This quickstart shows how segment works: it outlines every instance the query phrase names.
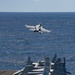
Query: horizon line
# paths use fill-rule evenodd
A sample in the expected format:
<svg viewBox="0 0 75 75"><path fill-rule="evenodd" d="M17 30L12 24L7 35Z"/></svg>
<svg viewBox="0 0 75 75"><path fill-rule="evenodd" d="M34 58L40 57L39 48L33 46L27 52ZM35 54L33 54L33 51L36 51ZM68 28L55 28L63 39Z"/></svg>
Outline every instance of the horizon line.
<svg viewBox="0 0 75 75"><path fill-rule="evenodd" d="M13 12L9 11L4 12L6 11L1 11L0 13L75 13L75 12L21 12L23 11L18 12L17 10L17 12L11 11Z"/></svg>

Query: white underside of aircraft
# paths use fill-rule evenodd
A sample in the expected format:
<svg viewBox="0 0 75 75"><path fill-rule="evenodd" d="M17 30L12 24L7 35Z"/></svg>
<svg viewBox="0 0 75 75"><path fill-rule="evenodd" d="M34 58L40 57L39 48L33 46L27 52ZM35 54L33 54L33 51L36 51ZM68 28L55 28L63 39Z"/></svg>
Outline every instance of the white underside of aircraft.
<svg viewBox="0 0 75 75"><path fill-rule="evenodd" d="M50 30L48 30L42 27L41 24L39 24L35 26L26 25L25 24L26 28L30 28L28 29L35 32L43 33L44 32L48 32L48 33L52 31Z"/></svg>

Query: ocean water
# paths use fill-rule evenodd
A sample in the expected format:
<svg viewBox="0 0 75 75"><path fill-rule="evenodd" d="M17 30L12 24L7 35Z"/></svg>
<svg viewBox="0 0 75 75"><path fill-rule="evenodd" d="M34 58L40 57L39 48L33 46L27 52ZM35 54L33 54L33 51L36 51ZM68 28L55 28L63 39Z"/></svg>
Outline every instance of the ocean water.
<svg viewBox="0 0 75 75"><path fill-rule="evenodd" d="M50 57L50 61L56 52L57 54L59 59L60 58L66 57L66 67L67 71L71 72L72 74L73 75L75 74L75 13L7 13L1 12L0 15L0 70L17 70L23 68L25 66L27 59L27 58L29 55L32 59L32 61L44 60L43 55L44 53L46 57L47 56ZM38 24L41 23L45 29L52 30L52 32L50 33L45 33L41 34L30 31L25 27L25 24L30 25L34 25Z"/></svg>

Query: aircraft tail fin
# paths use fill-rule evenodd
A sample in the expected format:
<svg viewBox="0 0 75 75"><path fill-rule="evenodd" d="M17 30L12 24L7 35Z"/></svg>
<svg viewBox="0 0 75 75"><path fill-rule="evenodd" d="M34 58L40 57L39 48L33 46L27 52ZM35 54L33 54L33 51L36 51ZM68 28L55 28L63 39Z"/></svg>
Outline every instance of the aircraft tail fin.
<svg viewBox="0 0 75 75"><path fill-rule="evenodd" d="M57 53L56 53L53 58L52 61L52 63L55 63L57 57Z"/></svg>

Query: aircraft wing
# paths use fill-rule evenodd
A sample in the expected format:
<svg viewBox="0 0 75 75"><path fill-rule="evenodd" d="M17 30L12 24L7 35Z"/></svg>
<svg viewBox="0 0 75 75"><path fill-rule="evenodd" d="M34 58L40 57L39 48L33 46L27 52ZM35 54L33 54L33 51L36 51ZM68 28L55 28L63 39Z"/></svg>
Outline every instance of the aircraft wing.
<svg viewBox="0 0 75 75"><path fill-rule="evenodd" d="M35 26L25 25L27 29L28 28L31 29L35 29Z"/></svg>
<svg viewBox="0 0 75 75"><path fill-rule="evenodd" d="M44 32L51 32L51 30L43 29L45 28L41 27L41 31Z"/></svg>
<svg viewBox="0 0 75 75"><path fill-rule="evenodd" d="M28 30L35 31L34 27L33 29L30 29Z"/></svg>

